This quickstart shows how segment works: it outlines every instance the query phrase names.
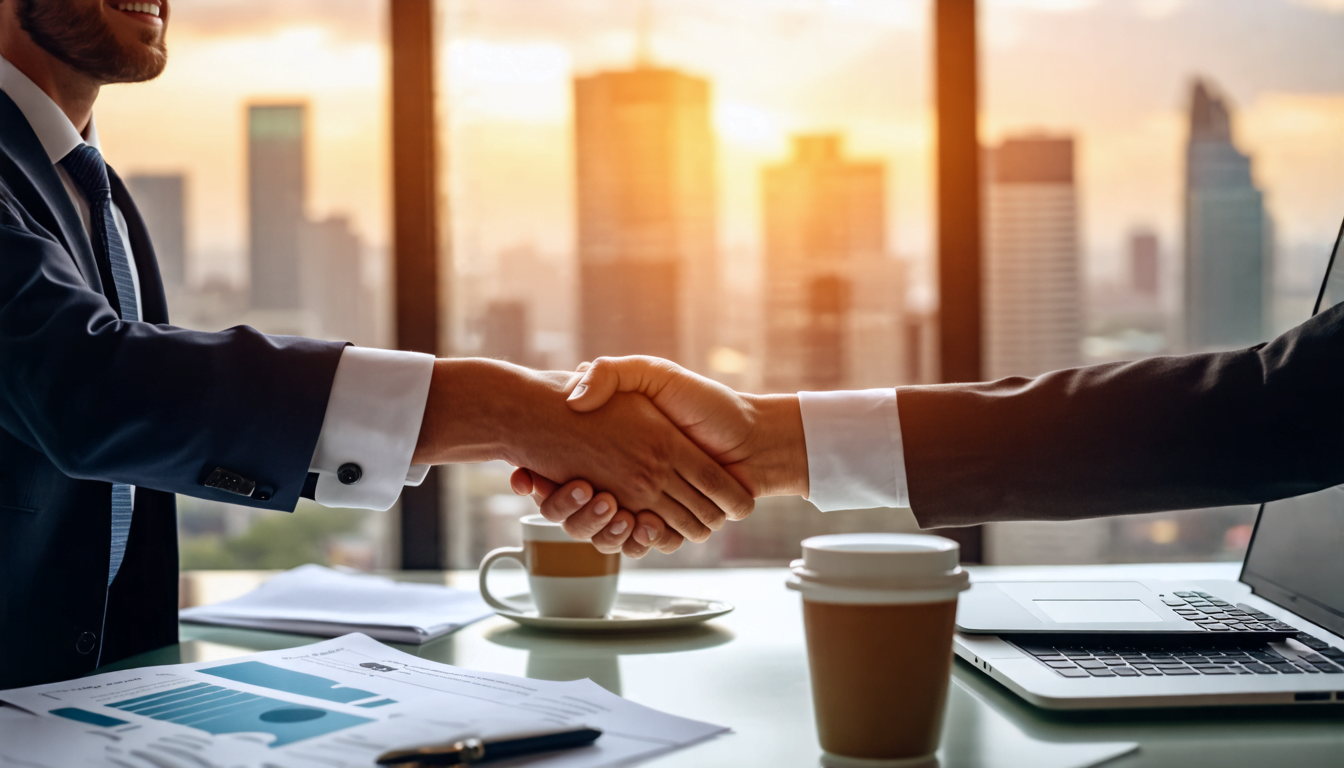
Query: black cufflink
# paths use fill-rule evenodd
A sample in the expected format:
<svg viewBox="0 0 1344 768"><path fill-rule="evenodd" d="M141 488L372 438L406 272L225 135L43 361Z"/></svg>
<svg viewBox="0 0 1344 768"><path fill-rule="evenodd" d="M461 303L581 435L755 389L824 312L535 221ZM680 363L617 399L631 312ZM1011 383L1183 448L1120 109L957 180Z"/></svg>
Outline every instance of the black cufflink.
<svg viewBox="0 0 1344 768"><path fill-rule="evenodd" d="M343 485L352 485L357 483L362 477L362 469L358 464L352 463L347 463L340 466L337 471L337 478Z"/></svg>

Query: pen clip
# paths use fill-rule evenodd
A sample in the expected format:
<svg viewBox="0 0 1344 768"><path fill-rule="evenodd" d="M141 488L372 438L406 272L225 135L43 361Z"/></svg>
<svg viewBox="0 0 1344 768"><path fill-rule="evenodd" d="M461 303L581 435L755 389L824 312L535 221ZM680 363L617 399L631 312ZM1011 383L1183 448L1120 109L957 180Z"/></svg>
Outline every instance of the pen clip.
<svg viewBox="0 0 1344 768"><path fill-rule="evenodd" d="M485 754L485 744L480 738L469 738L458 742L454 745L458 753L458 762L461 764L468 764L476 762L482 759Z"/></svg>
<svg viewBox="0 0 1344 768"><path fill-rule="evenodd" d="M429 745L420 747L385 752L376 759L377 765L421 764L432 765L470 764L481 760L485 754L485 743L479 738L472 737L450 743Z"/></svg>

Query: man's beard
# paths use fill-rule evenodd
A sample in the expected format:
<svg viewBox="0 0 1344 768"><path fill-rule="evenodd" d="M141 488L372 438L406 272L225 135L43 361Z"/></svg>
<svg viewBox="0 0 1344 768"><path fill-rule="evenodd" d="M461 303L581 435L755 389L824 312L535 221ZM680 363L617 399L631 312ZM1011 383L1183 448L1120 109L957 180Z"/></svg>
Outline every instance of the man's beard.
<svg viewBox="0 0 1344 768"><path fill-rule="evenodd" d="M157 77L166 66L167 54L162 32L148 29L141 34L141 45L122 45L102 16L99 5L77 10L71 3L54 0L17 0L17 14L21 27L38 46L73 69L103 84L147 81Z"/></svg>

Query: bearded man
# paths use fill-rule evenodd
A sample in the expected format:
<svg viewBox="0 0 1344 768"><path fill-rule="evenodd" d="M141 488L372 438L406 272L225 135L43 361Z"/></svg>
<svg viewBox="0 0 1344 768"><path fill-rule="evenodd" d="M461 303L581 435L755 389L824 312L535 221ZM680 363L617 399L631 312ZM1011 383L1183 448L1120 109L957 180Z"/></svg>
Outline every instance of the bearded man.
<svg viewBox="0 0 1344 768"><path fill-rule="evenodd" d="M623 523L604 543L637 557L652 548L674 550L684 536L701 541L727 518L749 513L752 497L641 395L621 396L599 414L578 415L564 405L568 374L534 372L504 363L351 347L343 343L264 335L245 326L209 334L171 327L151 242L124 184L102 158L92 111L101 86L154 79L165 68L168 0L0 0L0 689L75 677L136 653L176 643L178 587L174 493L289 512L302 495L329 506L388 509L405 485L420 482L431 464L504 459L562 481L585 476L610 492L582 494L583 511L565 524L581 536Z"/></svg>

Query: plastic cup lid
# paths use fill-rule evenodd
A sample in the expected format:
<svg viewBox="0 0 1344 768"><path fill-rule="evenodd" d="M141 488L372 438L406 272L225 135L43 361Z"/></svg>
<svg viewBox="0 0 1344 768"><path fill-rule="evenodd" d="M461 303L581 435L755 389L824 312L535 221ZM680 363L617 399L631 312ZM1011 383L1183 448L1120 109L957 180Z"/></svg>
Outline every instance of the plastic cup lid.
<svg viewBox="0 0 1344 768"><path fill-rule="evenodd" d="M933 535L880 533L859 533L816 536L802 541L803 559L794 563L794 573L804 580L816 583L855 588L918 589L958 588L967 583L968 576L959 566L959 544L949 539Z"/></svg>

